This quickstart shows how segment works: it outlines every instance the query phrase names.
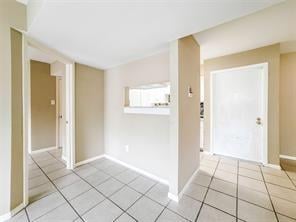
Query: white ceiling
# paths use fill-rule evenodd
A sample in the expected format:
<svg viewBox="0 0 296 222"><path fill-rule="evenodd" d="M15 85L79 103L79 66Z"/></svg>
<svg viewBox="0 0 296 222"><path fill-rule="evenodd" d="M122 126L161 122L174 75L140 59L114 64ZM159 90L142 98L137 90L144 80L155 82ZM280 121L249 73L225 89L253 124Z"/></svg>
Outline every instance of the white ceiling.
<svg viewBox="0 0 296 222"><path fill-rule="evenodd" d="M212 58L252 49L277 43L281 43L281 52L284 53L292 51L295 51L296 47L296 30L295 26L296 16L296 0L289 0L287 1L259 12L210 29L196 34L194 36L201 46L201 57L204 59Z"/></svg>
<svg viewBox="0 0 296 222"><path fill-rule="evenodd" d="M56 61L56 59L37 49L33 47L29 46L27 50L27 53L30 60L33 60L42 62L51 64L52 63Z"/></svg>
<svg viewBox="0 0 296 222"><path fill-rule="evenodd" d="M44 4L33 23L29 28L28 34L48 46L64 54L78 62L104 69L128 62L168 48L168 43L178 38L210 28L260 10L282 1L283 0L149 0L65 0L61 1L53 0L47 0Z"/></svg>

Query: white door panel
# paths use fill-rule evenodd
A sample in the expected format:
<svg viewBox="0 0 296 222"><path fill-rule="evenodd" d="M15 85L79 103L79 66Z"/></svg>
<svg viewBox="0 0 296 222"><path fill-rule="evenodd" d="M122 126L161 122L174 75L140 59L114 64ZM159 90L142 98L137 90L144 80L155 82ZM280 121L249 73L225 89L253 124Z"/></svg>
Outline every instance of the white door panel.
<svg viewBox="0 0 296 222"><path fill-rule="evenodd" d="M250 67L221 71L212 73L212 144L212 148L215 153L261 162L263 157L263 126L256 123L256 119L259 118L263 119L264 115L264 93L263 88L264 84L263 71L263 67L252 66Z"/></svg>

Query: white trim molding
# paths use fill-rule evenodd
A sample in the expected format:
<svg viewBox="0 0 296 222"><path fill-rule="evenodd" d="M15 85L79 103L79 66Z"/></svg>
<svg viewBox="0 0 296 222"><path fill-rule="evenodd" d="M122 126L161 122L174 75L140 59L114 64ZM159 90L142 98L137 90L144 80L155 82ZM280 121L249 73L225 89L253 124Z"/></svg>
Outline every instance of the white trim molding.
<svg viewBox="0 0 296 222"><path fill-rule="evenodd" d="M169 192L168 194L168 198L176 202L179 202L179 196L177 195L175 195Z"/></svg>
<svg viewBox="0 0 296 222"><path fill-rule="evenodd" d="M30 155L31 154L33 154L45 152L57 149L59 148L56 146L54 146L52 147L39 148L38 150L31 151Z"/></svg>
<svg viewBox="0 0 296 222"><path fill-rule="evenodd" d="M169 192L168 194L168 198L176 202L180 202L179 201L182 197L184 193L189 186L192 182L194 178L199 170L199 168L195 170L195 171L188 180L186 184L184 186L180 193L177 195L173 194Z"/></svg>
<svg viewBox="0 0 296 222"><path fill-rule="evenodd" d="M275 169L281 170L281 169L280 165L272 164L263 164L263 166Z"/></svg>
<svg viewBox="0 0 296 222"><path fill-rule="evenodd" d="M209 151L204 150L199 153L203 153L207 155L213 155L215 154Z"/></svg>
<svg viewBox="0 0 296 222"><path fill-rule="evenodd" d="M169 184L167 180L164 179L154 175L146 171L133 166L118 159L111 156L105 154L104 156L108 159L113 161L132 170L133 170L147 177L157 181L163 184L167 185Z"/></svg>
<svg viewBox="0 0 296 222"><path fill-rule="evenodd" d="M142 114L159 115L170 115L170 108L168 107L124 107L124 113L131 114Z"/></svg>
<svg viewBox="0 0 296 222"><path fill-rule="evenodd" d="M0 222L3 222L10 219L11 218L19 212L24 208L25 208L25 204L23 203L21 204L9 212L5 214L0 216Z"/></svg>
<svg viewBox="0 0 296 222"><path fill-rule="evenodd" d="M296 162L296 156L282 155L280 155L280 158L285 159L291 160L295 160Z"/></svg>
<svg viewBox="0 0 296 222"><path fill-rule="evenodd" d="M100 159L104 157L104 154L102 155L97 156L84 160L77 163L75 163L75 167L76 167L89 163L98 159Z"/></svg>

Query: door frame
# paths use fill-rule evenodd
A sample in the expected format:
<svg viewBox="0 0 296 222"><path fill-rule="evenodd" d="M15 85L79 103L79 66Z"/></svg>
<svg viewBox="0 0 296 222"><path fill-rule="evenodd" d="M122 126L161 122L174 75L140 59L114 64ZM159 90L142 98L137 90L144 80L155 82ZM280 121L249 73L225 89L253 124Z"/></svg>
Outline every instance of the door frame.
<svg viewBox="0 0 296 222"><path fill-rule="evenodd" d="M27 50L28 46L34 47L43 52L55 58L66 65L65 82L66 80L65 99L65 117L66 121L64 142L67 155L66 157L67 167L69 169L74 169L75 165L75 62L63 55L56 51L45 46L41 43L27 36L26 33L23 33L23 94L24 108L23 112L24 122L23 132L24 136L24 148L23 152L24 154L23 158L24 180L23 188L24 198L24 202L25 207L29 202L29 189L28 183L29 179L28 170L28 161L29 155L32 151L31 142L31 85L30 60L28 56Z"/></svg>
<svg viewBox="0 0 296 222"><path fill-rule="evenodd" d="M263 134L262 139L263 139L262 143L261 160L260 162L264 164L268 164L268 62L256 64L249 65L236 67L216 70L210 72L210 151L211 153L215 153L214 146L213 148L214 141L214 137L213 128L215 120L213 114L213 90L214 92L213 85L213 80L215 75L224 72L228 71L232 71L251 68L259 67L263 68L263 73L262 71L261 77L262 87L261 87L263 98L262 107L263 113L262 120Z"/></svg>

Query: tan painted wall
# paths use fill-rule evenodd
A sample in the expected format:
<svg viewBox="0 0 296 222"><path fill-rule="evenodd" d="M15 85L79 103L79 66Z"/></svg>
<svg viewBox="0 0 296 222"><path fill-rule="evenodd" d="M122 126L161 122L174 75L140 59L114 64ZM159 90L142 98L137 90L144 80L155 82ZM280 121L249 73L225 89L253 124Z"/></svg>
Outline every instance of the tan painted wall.
<svg viewBox="0 0 296 222"><path fill-rule="evenodd" d="M75 113L76 153L76 163L96 156L104 154L104 71L80 64L76 63L75 68Z"/></svg>
<svg viewBox="0 0 296 222"><path fill-rule="evenodd" d="M22 180L20 186L12 188L12 183L18 182L13 179L19 176L19 174L22 169L16 169L19 167L15 165L12 166L12 162L17 161L23 154L16 151L20 148L17 144L12 142L14 138L19 133L19 129L16 133L12 128L12 119L14 115L12 112L13 107L12 105L14 102L14 107L18 106L16 98L12 100L12 94L17 95L11 90L14 88L12 80L11 41L11 33L10 28L13 27L22 30L26 30L26 6L15 1L5 0L1 0L0 3L0 74L0 145L0 176L1 180L0 185L0 216L9 212L12 208L19 201L21 191L19 190L22 185ZM14 121L19 121L19 119ZM15 194L12 191L14 190Z"/></svg>
<svg viewBox="0 0 296 222"><path fill-rule="evenodd" d="M137 114L127 114L123 112L125 100L125 87L132 87L160 82L167 82L169 79L169 57L168 52L164 52L152 56L110 69L105 71L105 153L138 168L139 168L168 181L169 169L169 116ZM125 152L125 145L129 145L129 152Z"/></svg>
<svg viewBox="0 0 296 222"><path fill-rule="evenodd" d="M199 166L200 137L199 139L200 131L199 104L200 100L200 48L198 44L192 36L188 36L175 41L171 44L170 51L170 70L171 92L172 104L171 102L170 129L170 151L171 165L170 192L177 196L180 193L190 178ZM188 96L188 87L192 87L193 97Z"/></svg>
<svg viewBox="0 0 296 222"><path fill-rule="evenodd" d="M296 112L296 52L293 53L281 54L280 67L281 67L280 76L280 154L292 156L296 157L296 116L295 118Z"/></svg>
<svg viewBox="0 0 296 222"><path fill-rule="evenodd" d="M22 87L22 39L22 35L19 31L11 30L11 41L12 51L11 55L12 73L12 134L12 138L11 159L12 157L11 166L11 170L12 174L11 181L11 209L13 209L22 203L23 199L23 136L23 118Z"/></svg>
<svg viewBox="0 0 296 222"><path fill-rule="evenodd" d="M261 63L268 62L269 66L269 79L268 83L269 87L268 96L268 162L272 164L279 164L279 93L280 59L280 45L278 44L273 45L256 49L227 56L207 60L204 62L205 78L205 115L204 120L205 138L205 142L204 146L205 150L209 150L210 142L210 126L211 122L210 117L210 73L211 71L248 65Z"/></svg>
<svg viewBox="0 0 296 222"><path fill-rule="evenodd" d="M56 77L50 75L50 64L45 63L31 60L30 66L31 72L31 135L32 151L38 150L44 148L52 147L56 146L56 105L51 105L51 100L56 100Z"/></svg>

